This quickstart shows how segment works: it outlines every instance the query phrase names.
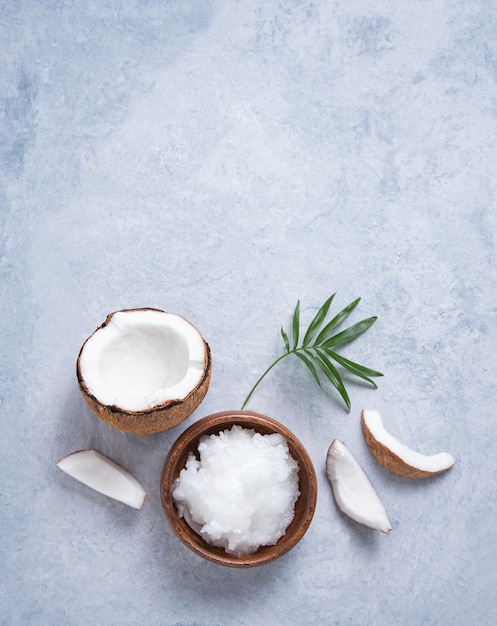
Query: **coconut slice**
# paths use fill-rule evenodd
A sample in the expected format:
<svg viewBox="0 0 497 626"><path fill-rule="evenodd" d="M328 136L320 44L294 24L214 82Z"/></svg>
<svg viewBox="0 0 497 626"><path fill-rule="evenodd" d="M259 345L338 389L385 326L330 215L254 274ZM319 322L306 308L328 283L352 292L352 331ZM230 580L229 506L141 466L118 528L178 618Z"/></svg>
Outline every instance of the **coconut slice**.
<svg viewBox="0 0 497 626"><path fill-rule="evenodd" d="M80 390L85 400L97 416L122 432L140 435L149 435L164 431L177 425L189 416L197 407L205 396L209 385L212 367L209 347L197 329L189 322L180 316L155 309L130 309L109 314L106 320L83 344L77 360L77 377Z"/></svg>
<svg viewBox="0 0 497 626"><path fill-rule="evenodd" d="M342 441L335 439L328 450L326 461L326 472L332 487L334 498L339 509L353 520L372 529L387 533L392 530L385 508L368 478L356 460Z"/></svg>
<svg viewBox="0 0 497 626"><path fill-rule="evenodd" d="M60 469L75 479L100 493L137 509L141 509L146 499L146 492L140 483L129 473L113 461L96 450L91 449L76 451L62 458L57 464Z"/></svg>
<svg viewBox="0 0 497 626"><path fill-rule="evenodd" d="M455 464L455 458L446 452L430 455L422 454L409 448L391 435L384 428L379 412L370 410L362 410L362 429L367 444L372 454L381 465L394 474L409 478L421 478L435 475L445 471Z"/></svg>

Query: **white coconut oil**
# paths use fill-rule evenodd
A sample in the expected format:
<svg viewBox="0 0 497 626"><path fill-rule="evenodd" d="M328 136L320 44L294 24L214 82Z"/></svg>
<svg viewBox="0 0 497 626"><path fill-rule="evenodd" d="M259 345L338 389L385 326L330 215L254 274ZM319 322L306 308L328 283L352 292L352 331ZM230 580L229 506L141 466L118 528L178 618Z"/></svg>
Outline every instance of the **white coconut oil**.
<svg viewBox="0 0 497 626"><path fill-rule="evenodd" d="M243 555L256 551L260 546L273 545L282 537L293 518L295 503L299 495L298 478L298 464L290 454L286 439L280 434L262 435L254 430L235 425L229 430L224 430L218 434L203 437L198 446L198 458L191 453L174 486L173 498L179 512L193 529L209 543L215 546L223 547L228 554Z"/></svg>

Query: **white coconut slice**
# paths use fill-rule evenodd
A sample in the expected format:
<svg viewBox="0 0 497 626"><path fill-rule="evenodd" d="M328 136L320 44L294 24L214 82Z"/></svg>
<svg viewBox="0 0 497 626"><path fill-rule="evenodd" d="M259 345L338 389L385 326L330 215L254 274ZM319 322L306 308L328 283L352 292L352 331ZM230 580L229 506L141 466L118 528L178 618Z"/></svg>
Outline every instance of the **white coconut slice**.
<svg viewBox="0 0 497 626"><path fill-rule="evenodd" d="M209 347L197 329L189 322L180 316L155 309L130 309L109 314L106 320L83 344L77 360L77 377L80 390L91 409L102 419L120 431L141 435L148 435L164 431L175 426L188 417L197 407L205 396L209 385L212 367Z"/></svg>
<svg viewBox="0 0 497 626"><path fill-rule="evenodd" d="M421 478L435 475L447 470L455 464L455 460L453 456L446 452L430 455L420 453L409 448L387 432L383 425L379 412L370 410L362 410L362 429L367 444L372 454L381 465L394 474L409 478Z"/></svg>
<svg viewBox="0 0 497 626"><path fill-rule="evenodd" d="M120 466L110 459L96 450L89 449L74 452L64 457L57 463L57 467L75 479L100 493L137 509L141 509L146 499L146 492L140 483L130 474Z"/></svg>
<svg viewBox="0 0 497 626"><path fill-rule="evenodd" d="M335 439L328 450L326 461L326 472L332 487L334 498L339 509L353 520L372 529L387 533L392 530L385 508L368 478L354 457L342 441Z"/></svg>

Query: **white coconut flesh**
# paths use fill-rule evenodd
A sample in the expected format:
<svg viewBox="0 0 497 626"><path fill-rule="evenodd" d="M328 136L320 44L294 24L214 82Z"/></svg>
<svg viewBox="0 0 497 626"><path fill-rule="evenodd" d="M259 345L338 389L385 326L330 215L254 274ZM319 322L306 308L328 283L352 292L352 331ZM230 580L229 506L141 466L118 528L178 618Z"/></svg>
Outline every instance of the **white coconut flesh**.
<svg viewBox="0 0 497 626"><path fill-rule="evenodd" d="M334 498L339 509L345 514L355 521L370 528L386 533L390 532L392 528L385 509L374 488L359 464L342 441L335 439L328 450L326 462L326 470L328 478L331 484Z"/></svg>
<svg viewBox="0 0 497 626"><path fill-rule="evenodd" d="M426 455L411 449L393 436L385 429L379 412L371 410L364 410L362 414L364 427L368 430L379 445L395 454L405 465L430 474L436 474L451 468L455 463L455 458L447 452L443 452L432 455Z"/></svg>
<svg viewBox="0 0 497 626"><path fill-rule="evenodd" d="M108 323L93 334L84 345L79 360L81 376L88 390L100 403L130 411L141 411L153 408L171 400L182 400L196 387L204 375L205 365L205 343L199 332L186 319L173 314L148 309L123 311L113 314Z"/></svg>
<svg viewBox="0 0 497 626"><path fill-rule="evenodd" d="M66 456L57 463L57 467L73 478L102 494L137 509L142 508L146 498L146 492L140 483L130 474L115 462L96 450L91 449L77 451Z"/></svg>

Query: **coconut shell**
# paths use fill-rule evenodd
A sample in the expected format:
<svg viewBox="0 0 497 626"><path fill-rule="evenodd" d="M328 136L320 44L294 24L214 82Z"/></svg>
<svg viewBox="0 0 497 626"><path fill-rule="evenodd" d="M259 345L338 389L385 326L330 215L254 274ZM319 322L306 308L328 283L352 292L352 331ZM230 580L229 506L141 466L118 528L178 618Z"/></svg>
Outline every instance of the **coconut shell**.
<svg viewBox="0 0 497 626"><path fill-rule="evenodd" d="M444 468L438 471L432 472L419 469L408 464L390 449L381 442L376 439L366 425L363 411L362 416L362 431L368 447L375 459L386 469L392 473L399 476L412 479L429 477L443 472L449 468Z"/></svg>
<svg viewBox="0 0 497 626"><path fill-rule="evenodd" d="M170 400L149 409L141 411L130 411L115 405L108 405L101 402L90 392L83 378L80 367L80 357L86 343L94 333L107 325L114 313L108 315L104 323L92 333L82 346L78 356L76 370L78 385L81 393L91 410L102 420L118 430L126 433L143 436L160 433L176 426L189 417L205 397L210 383L212 368L211 352L208 344L204 341L205 352L204 357L204 369L202 377L197 384L185 398L178 400Z"/></svg>

